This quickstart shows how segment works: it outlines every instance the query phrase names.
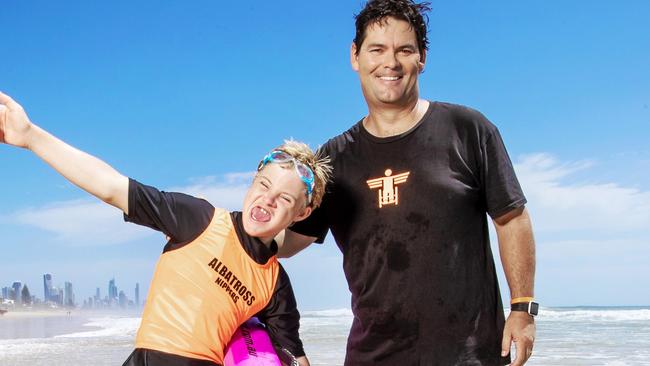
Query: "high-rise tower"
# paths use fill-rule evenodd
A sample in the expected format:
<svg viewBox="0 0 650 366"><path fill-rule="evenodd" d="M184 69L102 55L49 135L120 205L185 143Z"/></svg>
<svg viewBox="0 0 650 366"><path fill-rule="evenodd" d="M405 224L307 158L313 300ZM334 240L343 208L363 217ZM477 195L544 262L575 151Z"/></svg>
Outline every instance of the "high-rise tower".
<svg viewBox="0 0 650 366"><path fill-rule="evenodd" d="M43 275L44 299L44 302L50 301L50 299L52 295L52 275L48 273L47 273Z"/></svg>
<svg viewBox="0 0 650 366"><path fill-rule="evenodd" d="M74 307L74 296L73 287L71 282L65 282L64 297L64 303L63 301L64 306L73 307Z"/></svg>
<svg viewBox="0 0 650 366"><path fill-rule="evenodd" d="M117 301L118 299L118 292L117 287L115 284L115 280L114 278L109 281L108 293L108 297L109 303L113 301L113 300Z"/></svg>
<svg viewBox="0 0 650 366"><path fill-rule="evenodd" d="M19 281L15 281L12 285L13 292L14 296L13 300L14 300L16 304L22 303L21 302L21 297L22 283Z"/></svg>
<svg viewBox="0 0 650 366"><path fill-rule="evenodd" d="M139 283L136 283L135 292L135 303L136 307L139 307L140 305L140 300L139 302L140 297L139 290Z"/></svg>

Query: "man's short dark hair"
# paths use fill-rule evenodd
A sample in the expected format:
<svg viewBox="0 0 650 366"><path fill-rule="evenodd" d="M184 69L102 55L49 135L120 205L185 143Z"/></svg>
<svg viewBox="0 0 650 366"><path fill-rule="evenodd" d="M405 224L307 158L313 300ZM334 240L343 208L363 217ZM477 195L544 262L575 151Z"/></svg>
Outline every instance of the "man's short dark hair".
<svg viewBox="0 0 650 366"><path fill-rule="evenodd" d="M426 12L431 10L429 2L417 3L411 0L369 0L360 13L355 16L356 34L354 39L357 55L366 36L367 27L373 24L381 24L385 22L387 17L391 17L408 22L415 32L420 53L428 49L427 25L428 19Z"/></svg>

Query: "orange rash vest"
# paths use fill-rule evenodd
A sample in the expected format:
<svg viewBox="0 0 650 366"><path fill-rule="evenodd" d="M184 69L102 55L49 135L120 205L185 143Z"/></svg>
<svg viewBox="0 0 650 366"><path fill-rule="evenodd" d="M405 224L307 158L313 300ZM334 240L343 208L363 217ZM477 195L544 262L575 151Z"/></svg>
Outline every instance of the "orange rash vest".
<svg viewBox="0 0 650 366"><path fill-rule="evenodd" d="M157 263L135 344L136 348L150 349L191 358L208 360L223 364L224 349L236 329L245 321L259 312L268 304L274 291L279 272L279 265L275 255L265 264L259 264L249 257L239 241L230 215L227 211L216 208L214 216L205 231L196 239L183 247L163 253Z"/></svg>

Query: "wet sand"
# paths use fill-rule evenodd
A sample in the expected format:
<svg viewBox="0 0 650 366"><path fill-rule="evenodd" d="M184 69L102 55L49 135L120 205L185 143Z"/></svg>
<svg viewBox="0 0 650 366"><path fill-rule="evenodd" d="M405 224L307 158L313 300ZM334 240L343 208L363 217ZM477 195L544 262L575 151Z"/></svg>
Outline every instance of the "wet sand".
<svg viewBox="0 0 650 366"><path fill-rule="evenodd" d="M0 317L0 339L46 338L58 335L94 329L93 327L85 327L82 325L88 322L89 314L84 312L59 310L14 311L10 310Z"/></svg>

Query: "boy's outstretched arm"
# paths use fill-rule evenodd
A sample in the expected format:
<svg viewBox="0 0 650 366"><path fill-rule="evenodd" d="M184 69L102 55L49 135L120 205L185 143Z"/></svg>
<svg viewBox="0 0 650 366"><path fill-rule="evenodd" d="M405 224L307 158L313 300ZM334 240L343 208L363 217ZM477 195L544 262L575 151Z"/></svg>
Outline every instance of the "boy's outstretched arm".
<svg viewBox="0 0 650 366"><path fill-rule="evenodd" d="M0 142L30 150L51 166L68 180L101 200L118 208L128 214L128 179L103 161L69 145L32 123L21 106L10 97L0 92Z"/></svg>

